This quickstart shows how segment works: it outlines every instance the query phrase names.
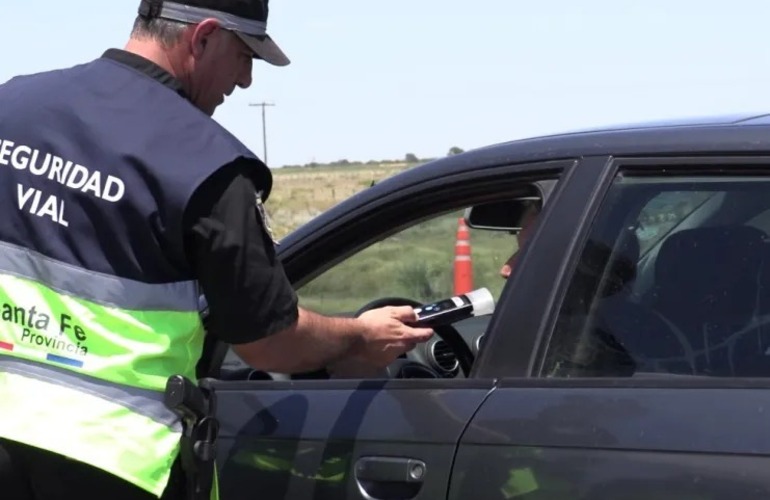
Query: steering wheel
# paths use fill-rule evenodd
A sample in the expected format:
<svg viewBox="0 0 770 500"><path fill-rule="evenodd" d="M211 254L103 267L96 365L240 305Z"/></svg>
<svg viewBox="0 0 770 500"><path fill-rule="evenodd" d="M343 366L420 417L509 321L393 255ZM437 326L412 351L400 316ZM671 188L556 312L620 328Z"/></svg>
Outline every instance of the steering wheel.
<svg viewBox="0 0 770 500"><path fill-rule="evenodd" d="M440 339L445 341L450 348L457 357L459 366L466 377L469 377L474 360L474 356L470 348L461 335L454 326L446 324L433 327L433 330ZM355 314L356 318L364 312L386 306L403 306L420 307L424 304L411 299L399 297L385 297L371 301L360 308Z"/></svg>

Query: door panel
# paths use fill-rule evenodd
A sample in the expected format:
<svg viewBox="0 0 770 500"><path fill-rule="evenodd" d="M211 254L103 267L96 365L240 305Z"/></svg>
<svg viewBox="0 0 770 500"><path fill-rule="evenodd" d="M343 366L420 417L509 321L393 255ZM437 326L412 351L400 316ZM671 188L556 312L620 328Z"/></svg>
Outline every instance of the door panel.
<svg viewBox="0 0 770 500"><path fill-rule="evenodd" d="M591 196L592 208L575 228L573 251L562 253L554 266L562 270L541 292L552 300L551 307L534 310L539 347L525 372L502 371L497 364L486 364L484 375L504 379L475 416L458 449L449 498L596 499L688 499L721 500L766 498L770 492L770 437L767 414L770 408L770 359L767 300L770 280L770 229L764 225L765 214L770 213L770 160L753 158L663 159L613 160L605 171L604 186ZM498 342L499 330L522 315L522 296L537 284L547 262L539 254L548 248L535 242L519 264L519 281L510 286L510 318L498 314L490 326L494 336L487 348L503 360L517 351ZM557 229L545 222L540 231L544 236ZM570 206L554 204L552 214Z"/></svg>
<svg viewBox="0 0 770 500"><path fill-rule="evenodd" d="M570 499L760 499L770 494L770 434L767 430L767 413L770 409L770 383L764 388L614 388L560 387L545 383L540 387L502 387L493 392L480 410L462 439L453 474L449 498L453 500L475 498Z"/></svg>
<svg viewBox="0 0 770 500"><path fill-rule="evenodd" d="M452 460L460 434L491 388L493 382L472 380L326 381L283 382L267 381L217 383L216 388L220 434L218 457L223 499L367 499L362 490L368 489L370 498L405 498L424 499L445 498Z"/></svg>

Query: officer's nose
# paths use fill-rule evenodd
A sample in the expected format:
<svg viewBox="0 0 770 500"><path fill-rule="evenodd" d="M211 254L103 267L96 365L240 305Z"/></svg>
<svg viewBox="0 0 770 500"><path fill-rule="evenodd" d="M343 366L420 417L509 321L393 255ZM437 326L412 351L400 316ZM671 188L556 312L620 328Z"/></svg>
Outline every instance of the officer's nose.
<svg viewBox="0 0 770 500"><path fill-rule="evenodd" d="M249 58L247 62L246 62L237 82L236 83L240 88L247 89L252 83L252 77L253 59Z"/></svg>
<svg viewBox="0 0 770 500"><path fill-rule="evenodd" d="M516 260L518 254L514 253L508 259L501 268L499 272L501 277L505 279L508 279L513 270Z"/></svg>

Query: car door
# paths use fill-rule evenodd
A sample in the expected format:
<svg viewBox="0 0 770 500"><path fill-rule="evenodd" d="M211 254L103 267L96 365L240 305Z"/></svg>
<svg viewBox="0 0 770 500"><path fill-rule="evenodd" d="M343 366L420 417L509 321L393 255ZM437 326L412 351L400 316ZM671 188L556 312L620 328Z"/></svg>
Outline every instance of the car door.
<svg viewBox="0 0 770 500"><path fill-rule="evenodd" d="M442 365L435 342L432 358L425 347L423 360L442 376L435 378L388 379L327 379L321 373L290 377L254 372L249 377L272 380L223 380L215 382L220 430L217 462L223 499L338 499L432 499L446 497L456 445L463 430L495 384L494 378L462 375L453 365ZM311 224L281 249L287 273L298 290L301 304L326 314L350 314L374 298L407 294L421 302L452 295L451 274L458 218L471 203L508 196L534 179L556 179L576 164L572 160L531 164L494 166L471 172L455 171L450 175L427 175L412 182L396 179L337 207L329 216ZM474 269L478 281L485 277L498 296L505 282L496 275L501 261L485 262L492 248L500 248L500 259L508 256L513 245L510 235L473 236L477 259ZM486 321L464 325L463 335L480 335L472 330L486 327ZM238 371L237 359L227 357L228 368ZM373 263L395 264L377 273ZM406 258L425 254L423 259Z"/></svg>
<svg viewBox="0 0 770 500"><path fill-rule="evenodd" d="M563 499L760 499L770 494L770 433L766 424L770 397L770 350L768 346L768 291L770 287L770 158L743 157L616 159L594 169L589 182L600 188L594 202L578 211L585 221L555 275L534 327L540 346L523 372L490 359L482 359L481 375L500 379L462 437L452 475L449 499L469 498L470 493L482 498ZM536 274L555 265L543 252L558 239L559 227L545 225L522 266L509 300L519 307L526 288L537 286ZM514 345L493 344L489 358L505 355ZM569 199L551 210L568 218ZM492 329L503 329L509 317L499 317Z"/></svg>

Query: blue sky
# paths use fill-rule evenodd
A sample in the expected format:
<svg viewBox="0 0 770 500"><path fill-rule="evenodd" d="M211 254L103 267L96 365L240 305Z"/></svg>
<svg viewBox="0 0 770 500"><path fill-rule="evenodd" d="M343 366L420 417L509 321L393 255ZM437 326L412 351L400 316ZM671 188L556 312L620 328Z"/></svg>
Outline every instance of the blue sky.
<svg viewBox="0 0 770 500"><path fill-rule="evenodd" d="M276 104L267 109L268 160L271 167L315 161L395 159L412 152L420 157L442 156L454 145L467 149L518 138L608 124L738 112L770 112L770 38L767 34L770 3L763 0L710 1L706 0L464 0L325 0L272 0L268 30L293 62L284 69L256 63L252 87L235 92L213 117L262 156L261 114L248 103L266 101ZM99 56L106 47L122 47L129 33L139 0L67 0L5 1L0 39L0 83L17 74L73 65Z"/></svg>

